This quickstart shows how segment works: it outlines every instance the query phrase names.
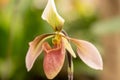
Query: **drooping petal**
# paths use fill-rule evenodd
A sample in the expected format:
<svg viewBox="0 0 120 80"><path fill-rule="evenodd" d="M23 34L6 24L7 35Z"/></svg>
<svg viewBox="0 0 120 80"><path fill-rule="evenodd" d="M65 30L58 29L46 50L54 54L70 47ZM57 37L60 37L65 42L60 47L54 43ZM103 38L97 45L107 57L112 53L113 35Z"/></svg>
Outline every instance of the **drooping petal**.
<svg viewBox="0 0 120 80"><path fill-rule="evenodd" d="M89 42L83 40L79 40L75 39L71 38L73 39L69 39L77 46L77 52L82 61L84 62L90 67L94 69L102 70L103 68L103 64L102 59L99 52L95 46Z"/></svg>
<svg viewBox="0 0 120 80"><path fill-rule="evenodd" d="M70 44L67 39L63 37L63 39L62 37L65 47L74 58L76 58L76 55L73 50Z"/></svg>
<svg viewBox="0 0 120 80"><path fill-rule="evenodd" d="M64 63L65 57L65 49L63 44L62 43L58 46L57 46L52 49L47 42L43 44L43 48L45 53L43 67L44 67L44 71L48 79L53 79L60 71Z"/></svg>
<svg viewBox="0 0 120 80"><path fill-rule="evenodd" d="M47 6L46 7L42 15L42 19L46 20L53 28L55 31L61 31L62 27L64 23L64 19L57 13L56 7L54 1L55 0L48 0Z"/></svg>
<svg viewBox="0 0 120 80"><path fill-rule="evenodd" d="M30 46L26 56L26 65L27 71L31 71L30 70L32 67L35 61L42 51L42 45L43 41L47 39L48 38L52 37L54 35L52 34L43 34L45 35L41 35L37 37L31 42L29 43L29 47Z"/></svg>

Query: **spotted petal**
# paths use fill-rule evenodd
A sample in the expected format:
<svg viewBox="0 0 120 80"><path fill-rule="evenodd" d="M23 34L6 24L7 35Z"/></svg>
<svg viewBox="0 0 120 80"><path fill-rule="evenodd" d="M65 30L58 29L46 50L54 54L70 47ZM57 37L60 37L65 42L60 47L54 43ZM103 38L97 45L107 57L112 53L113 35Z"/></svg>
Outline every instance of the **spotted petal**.
<svg viewBox="0 0 120 80"><path fill-rule="evenodd" d="M41 35L37 37L31 42L29 43L29 47L30 46L26 56L26 66L28 71L30 71L30 70L32 67L35 61L42 51L42 45L43 41L47 39L48 38L52 37L54 35L52 34L43 34L45 35Z"/></svg>
<svg viewBox="0 0 120 80"><path fill-rule="evenodd" d="M47 42L43 44L43 48L45 53L43 67L44 67L44 71L48 79L53 79L60 71L63 65L65 58L65 51L64 46L61 42L61 44L56 46L53 48L51 48Z"/></svg>
<svg viewBox="0 0 120 80"><path fill-rule="evenodd" d="M62 27L64 23L64 19L57 13L56 7L54 1L55 0L48 0L47 6L46 7L42 15L42 19L46 20L53 28L55 31L61 31Z"/></svg>
<svg viewBox="0 0 120 80"><path fill-rule="evenodd" d="M103 68L103 64L102 59L100 55L100 54L95 46L89 42L83 40L71 39L70 39L77 47L77 52L82 61L84 62L90 67L94 69L102 70Z"/></svg>

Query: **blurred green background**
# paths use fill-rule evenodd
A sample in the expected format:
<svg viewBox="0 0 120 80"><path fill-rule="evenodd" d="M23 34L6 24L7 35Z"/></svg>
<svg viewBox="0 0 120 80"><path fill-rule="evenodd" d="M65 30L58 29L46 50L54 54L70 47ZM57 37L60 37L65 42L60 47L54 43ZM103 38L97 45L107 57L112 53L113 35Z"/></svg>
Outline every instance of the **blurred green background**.
<svg viewBox="0 0 120 80"><path fill-rule="evenodd" d="M49 24L41 19L41 15L44 9L47 2L47 0L0 0L0 80L47 80L43 71L43 65L42 67L43 61L43 54L41 54L35 63L31 71L27 72L25 65L25 58L28 48L29 48L28 43L34 39L37 36L41 34L53 32L53 31ZM101 36L111 33L109 32L115 33L113 32L119 31L120 26L119 21L120 23L120 18L115 18L111 20L110 19L106 21L102 20L104 18L100 18L100 14L98 8L97 10L96 0L55 0L58 11L63 18L65 19L65 23L64 28L66 32L68 32L69 36L80 39L83 39L91 42L96 45L96 46L102 54L104 50L101 43ZM87 66L77 57L74 61L74 80L99 80L104 71L96 71L92 69ZM54 80L67 80L67 61L66 59L64 66L61 71L58 75ZM110 80L120 80L118 79L114 79L114 78ZM98 20L102 19L101 20L101 21Z"/></svg>

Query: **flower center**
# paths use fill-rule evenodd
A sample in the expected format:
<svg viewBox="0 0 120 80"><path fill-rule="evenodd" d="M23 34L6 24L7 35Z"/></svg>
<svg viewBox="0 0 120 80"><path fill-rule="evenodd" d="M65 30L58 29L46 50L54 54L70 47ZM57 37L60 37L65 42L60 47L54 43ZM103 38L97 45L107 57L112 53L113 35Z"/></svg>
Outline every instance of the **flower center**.
<svg viewBox="0 0 120 80"><path fill-rule="evenodd" d="M61 37L60 32L55 32L55 35L53 39L52 37L52 43L55 45L59 45L61 41Z"/></svg>

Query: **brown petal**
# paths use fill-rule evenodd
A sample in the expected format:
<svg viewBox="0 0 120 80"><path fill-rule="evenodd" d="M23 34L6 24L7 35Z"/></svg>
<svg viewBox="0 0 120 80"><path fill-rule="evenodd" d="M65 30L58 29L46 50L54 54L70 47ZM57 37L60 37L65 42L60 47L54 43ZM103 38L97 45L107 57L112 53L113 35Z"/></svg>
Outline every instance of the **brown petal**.
<svg viewBox="0 0 120 80"><path fill-rule="evenodd" d="M42 51L42 46L41 46L44 40L47 40L45 39L49 38L53 36L53 34L46 34L38 36L33 40L33 41L29 43L29 47L30 46L26 56L26 66L28 71L30 71L30 70L32 67L35 61Z"/></svg>
<svg viewBox="0 0 120 80"><path fill-rule="evenodd" d="M70 39L77 47L77 52L82 61L84 62L90 67L94 69L97 69L102 70L103 68L103 64L102 59L100 55L100 54L95 46L89 42L83 40L71 39Z"/></svg>
<svg viewBox="0 0 120 80"><path fill-rule="evenodd" d="M55 46L52 50L51 48L47 42L43 44L43 47L45 54L43 66L44 67L44 71L48 79L53 79L60 71L64 63L65 57L65 49L63 43L60 43L62 44Z"/></svg>

